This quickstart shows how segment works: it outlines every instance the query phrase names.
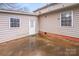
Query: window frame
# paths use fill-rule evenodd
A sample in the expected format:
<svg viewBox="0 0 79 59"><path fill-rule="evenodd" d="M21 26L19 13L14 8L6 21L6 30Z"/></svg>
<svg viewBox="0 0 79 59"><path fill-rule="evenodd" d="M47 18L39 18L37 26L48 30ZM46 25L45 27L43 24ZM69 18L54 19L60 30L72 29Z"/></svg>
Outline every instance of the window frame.
<svg viewBox="0 0 79 59"><path fill-rule="evenodd" d="M16 17L17 18L13 17L10 17L9 20L9 28L20 28L21 26L21 20L20 19ZM19 19L19 27L11 27L11 18L18 19Z"/></svg>
<svg viewBox="0 0 79 59"><path fill-rule="evenodd" d="M66 11L60 12L60 27L73 27L73 10L69 10L71 11ZM71 26L62 26L61 23L62 19L61 21L61 14L64 12L71 12Z"/></svg>

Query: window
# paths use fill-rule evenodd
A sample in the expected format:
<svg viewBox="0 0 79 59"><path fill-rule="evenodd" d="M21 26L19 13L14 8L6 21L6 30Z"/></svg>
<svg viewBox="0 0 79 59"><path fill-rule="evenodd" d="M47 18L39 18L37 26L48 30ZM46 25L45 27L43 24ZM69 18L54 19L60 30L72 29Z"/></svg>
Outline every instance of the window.
<svg viewBox="0 0 79 59"><path fill-rule="evenodd" d="M20 27L20 19L12 18L10 18L10 27Z"/></svg>
<svg viewBox="0 0 79 59"><path fill-rule="evenodd" d="M61 15L61 26L72 26L72 19L73 15L72 17L72 11L65 11L67 12L62 12Z"/></svg>

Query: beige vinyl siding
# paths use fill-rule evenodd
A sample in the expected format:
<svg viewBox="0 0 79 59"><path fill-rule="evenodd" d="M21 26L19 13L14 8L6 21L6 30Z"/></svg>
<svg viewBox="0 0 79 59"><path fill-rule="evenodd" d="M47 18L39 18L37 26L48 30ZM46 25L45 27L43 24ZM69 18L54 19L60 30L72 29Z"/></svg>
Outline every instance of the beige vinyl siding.
<svg viewBox="0 0 79 59"><path fill-rule="evenodd" d="M40 17L40 31L42 31L52 33L58 33L59 23L59 21L57 19L57 13L52 13L54 14L48 14L46 18L45 15L41 16Z"/></svg>
<svg viewBox="0 0 79 59"><path fill-rule="evenodd" d="M69 36L74 37L75 37L79 38L79 9L74 9L76 8L72 9L73 11L73 27L61 27L60 24L60 13L63 11L59 12L61 11L58 12L54 12L47 14L46 13L47 17L44 16L46 15L44 15L40 16L40 31L52 33L56 34ZM69 9L69 11L70 11L70 10Z"/></svg>
<svg viewBox="0 0 79 59"><path fill-rule="evenodd" d="M79 9L76 10L74 7L73 12L73 27L62 27L58 28L60 29L60 34L70 36L74 37L78 37L79 39L79 14L78 16L79 12Z"/></svg>
<svg viewBox="0 0 79 59"><path fill-rule="evenodd" d="M38 19L34 16L22 15L15 14L1 13L0 14L0 43L3 42L11 40L25 36L28 36L29 32L29 20L30 18L34 19ZM9 21L12 16L12 18L16 18L20 19L20 27L16 28L12 28L10 27L10 23L9 22L11 21Z"/></svg>

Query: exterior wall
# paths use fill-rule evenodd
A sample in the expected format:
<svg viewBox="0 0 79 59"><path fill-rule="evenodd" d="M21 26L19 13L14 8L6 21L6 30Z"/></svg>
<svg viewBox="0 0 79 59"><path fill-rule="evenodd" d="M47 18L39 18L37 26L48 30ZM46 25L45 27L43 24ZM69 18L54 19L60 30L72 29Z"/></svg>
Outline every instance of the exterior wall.
<svg viewBox="0 0 79 59"><path fill-rule="evenodd" d="M73 12L73 27L61 27L60 24L60 14L62 11L66 11L64 10L59 11L55 12L51 12L51 13L39 16L40 24L40 31L45 32L57 34L62 35L68 36L75 37L79 38L79 8L78 7L70 10L74 11ZM66 9L67 11L69 10L67 9Z"/></svg>
<svg viewBox="0 0 79 59"><path fill-rule="evenodd" d="M28 36L29 34L29 19L36 19L37 20L36 16L32 16L24 15L12 14L4 13L0 13L0 43L3 42L11 40L25 36ZM18 28L11 28L9 22L9 21L11 17L17 18L20 19L20 27ZM36 31L38 31L37 28Z"/></svg>
<svg viewBox="0 0 79 59"><path fill-rule="evenodd" d="M65 10L57 11L42 15L37 18L36 16L21 15L17 14L5 13L0 13L0 43L3 42L11 40L25 36L28 36L29 34L29 19L33 19L36 20L36 33L38 33L38 31L46 32L51 33L63 35L74 37L75 37L79 38L79 8L78 7L76 8L72 9L74 8L71 9L73 11L73 27L61 27L60 24L60 14L62 11L66 11ZM19 18L21 23L19 28L10 28L10 26L9 21L11 17L18 18ZM47 9L45 9L41 12L48 11L50 8L52 11L53 8L56 9L56 7L59 8L59 6L61 6L61 9L63 4L61 4L59 5L55 5L54 7L52 6ZM72 4L67 4L64 6L68 6ZM66 9L66 10L70 10L70 9Z"/></svg>

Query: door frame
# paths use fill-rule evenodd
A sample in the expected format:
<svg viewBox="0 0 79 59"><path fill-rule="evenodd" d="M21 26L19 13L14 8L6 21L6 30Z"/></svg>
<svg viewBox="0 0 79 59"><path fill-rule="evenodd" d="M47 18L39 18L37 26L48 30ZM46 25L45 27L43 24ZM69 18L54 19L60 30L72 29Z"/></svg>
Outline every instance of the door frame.
<svg viewBox="0 0 79 59"><path fill-rule="evenodd" d="M35 35L36 33L35 29L36 27L36 20L34 19L29 19L29 35ZM31 27L31 21L34 23L32 23L34 27Z"/></svg>

